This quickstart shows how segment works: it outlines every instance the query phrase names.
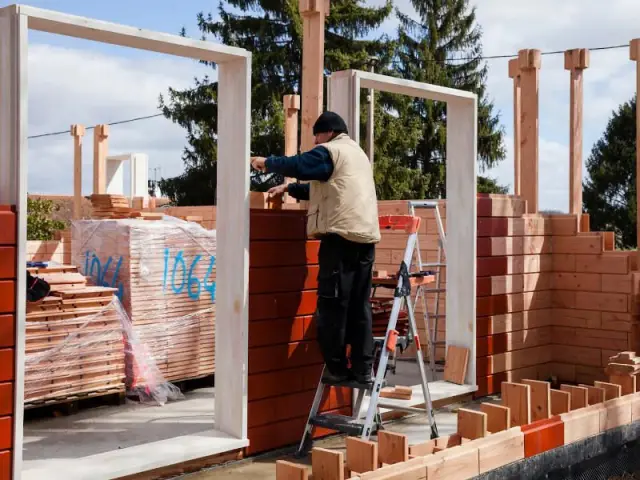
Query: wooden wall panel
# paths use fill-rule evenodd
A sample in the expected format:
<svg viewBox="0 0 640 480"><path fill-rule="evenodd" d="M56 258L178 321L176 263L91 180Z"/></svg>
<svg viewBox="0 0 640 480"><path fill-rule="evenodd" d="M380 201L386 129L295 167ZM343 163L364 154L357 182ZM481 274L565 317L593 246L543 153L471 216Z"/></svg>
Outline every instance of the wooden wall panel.
<svg viewBox="0 0 640 480"><path fill-rule="evenodd" d="M246 454L254 454L294 444L300 441L324 363L317 343L313 315L316 305L319 242L306 239L306 212L298 210L251 210L250 223L249 326L248 407L248 435L251 442ZM323 401L322 410L351 414L351 390L330 388ZM316 428L316 436L323 436L334 432Z"/></svg>
<svg viewBox="0 0 640 480"><path fill-rule="evenodd" d="M15 371L15 294L16 272L16 216L12 207L6 206L0 206L0 331L0 480L9 480L12 474L11 455L13 448L14 381Z"/></svg>

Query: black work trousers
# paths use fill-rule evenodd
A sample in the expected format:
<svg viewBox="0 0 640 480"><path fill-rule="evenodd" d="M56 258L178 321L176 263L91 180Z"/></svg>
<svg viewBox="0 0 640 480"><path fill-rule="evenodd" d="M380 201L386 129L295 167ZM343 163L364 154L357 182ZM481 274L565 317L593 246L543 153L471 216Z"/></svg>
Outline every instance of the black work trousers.
<svg viewBox="0 0 640 480"><path fill-rule="evenodd" d="M372 273L375 256L375 245L351 242L338 235L330 234L322 238L319 253L318 296L316 315L317 334L319 345L327 367L332 374L339 375L347 373L346 345L351 345L351 371L357 375L370 373L373 361L373 353L372 313L370 301Z"/></svg>

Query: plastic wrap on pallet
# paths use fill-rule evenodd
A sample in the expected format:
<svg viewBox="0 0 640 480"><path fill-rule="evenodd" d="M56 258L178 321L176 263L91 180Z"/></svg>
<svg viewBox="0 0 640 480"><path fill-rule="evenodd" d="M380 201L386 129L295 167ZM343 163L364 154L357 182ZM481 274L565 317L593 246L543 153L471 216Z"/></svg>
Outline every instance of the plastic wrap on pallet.
<svg viewBox="0 0 640 480"><path fill-rule="evenodd" d="M207 376L214 373L216 263L216 231L203 228L200 224L166 216L161 220L123 219L115 220L80 220L72 223L72 262L80 268L81 273L98 285L117 289L117 295L131 320L133 331L155 360L159 370L168 381L179 381ZM145 374L137 366L128 364L129 381L136 382Z"/></svg>
<svg viewBox="0 0 640 480"><path fill-rule="evenodd" d="M145 344L141 342L133 328L129 318L117 297L111 295L107 304L93 314L68 318L55 319L55 310L49 310L50 315L43 319L28 319L26 329L25 386L25 405L36 406L40 404L62 402L79 398L125 392L135 395L142 402L164 405L167 401L183 398L180 390L166 380L160 372L155 359ZM144 380L127 384L126 359L144 374ZM185 319L178 328L186 328L191 320ZM45 303L52 307L55 296L50 296Z"/></svg>

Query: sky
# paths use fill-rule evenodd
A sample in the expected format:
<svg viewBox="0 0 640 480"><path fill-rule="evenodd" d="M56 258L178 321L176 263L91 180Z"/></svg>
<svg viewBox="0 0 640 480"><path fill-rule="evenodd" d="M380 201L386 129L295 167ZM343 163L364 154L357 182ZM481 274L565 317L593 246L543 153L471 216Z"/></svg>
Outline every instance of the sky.
<svg viewBox="0 0 640 480"><path fill-rule="evenodd" d="M71 124L78 123L87 126L158 113L158 96L170 87L183 88L193 84L193 79L212 72L195 61L31 31L29 35L29 136L67 130ZM544 52L623 45L640 35L640 2L636 0L536 0L472 0L483 35L484 56L515 55L520 48L537 48ZM540 76L539 209L567 211L568 207L569 72L564 70L562 54L543 56ZM141 1L31 0L28 5L168 33L177 33L185 26L188 36L199 38L196 22L197 12L215 13L219 2L210 0L184 0L179 3L167 0ZM584 75L584 129L583 162L587 158L595 142L600 138L613 111L635 94L635 63L629 60L629 51L626 47L591 52L591 65ZM183 129L162 117L110 127L109 155L141 152L149 155L150 178L175 176L183 171L182 152L186 142ZM73 144L69 134L29 139L29 193L70 194L73 189ZM512 81L508 76L508 58L488 60L488 91L505 131L506 159L486 174L513 189L513 130ZM84 140L83 161L83 192L90 193L92 182L92 134L90 130ZM415 15L409 0L394 0L397 8L405 14ZM392 33L396 27L395 20L388 20L379 31ZM370 5L381 5L384 0L367 0ZM0 0L0 7L14 2Z"/></svg>

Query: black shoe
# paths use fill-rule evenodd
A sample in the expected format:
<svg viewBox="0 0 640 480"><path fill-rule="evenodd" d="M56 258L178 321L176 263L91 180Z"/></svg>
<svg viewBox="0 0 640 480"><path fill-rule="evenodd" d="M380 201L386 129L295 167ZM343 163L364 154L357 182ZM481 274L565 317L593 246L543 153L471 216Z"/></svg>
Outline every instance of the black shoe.
<svg viewBox="0 0 640 480"><path fill-rule="evenodd" d="M334 374L329 371L326 367L321 378L322 383L327 384L337 384L346 382L350 381L350 376L346 373Z"/></svg>
<svg viewBox="0 0 640 480"><path fill-rule="evenodd" d="M371 374L372 373L364 373L366 374L352 372L351 377L352 381L362 384L372 384L374 380Z"/></svg>

